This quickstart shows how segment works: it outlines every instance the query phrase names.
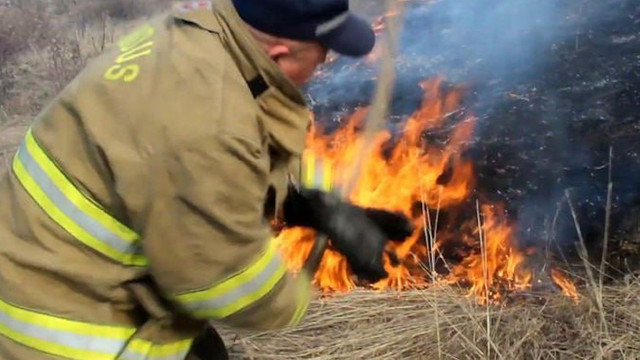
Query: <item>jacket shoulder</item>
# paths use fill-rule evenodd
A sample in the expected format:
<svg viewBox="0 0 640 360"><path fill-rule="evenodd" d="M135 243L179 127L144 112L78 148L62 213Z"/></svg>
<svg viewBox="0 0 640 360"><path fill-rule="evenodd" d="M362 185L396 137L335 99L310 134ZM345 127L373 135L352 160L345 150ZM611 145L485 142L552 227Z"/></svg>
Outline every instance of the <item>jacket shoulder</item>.
<svg viewBox="0 0 640 360"><path fill-rule="evenodd" d="M190 126L211 127L237 135L256 139L260 137L257 116L259 109L246 82L232 57L227 51L219 34L178 18L169 12L143 24L123 37L100 60L92 80L102 82L106 92L118 98L142 118L153 118L158 119L170 117L169 121L181 120L190 122Z"/></svg>
<svg viewBox="0 0 640 360"><path fill-rule="evenodd" d="M256 142L262 140L262 131L258 121L259 108L252 94L247 81L242 75L232 56L228 52L220 35L197 26L176 19L170 34L171 41L164 55L159 55L157 72L166 74L168 85L155 87L154 100L163 113L175 113L200 131L203 135L213 131L247 139Z"/></svg>

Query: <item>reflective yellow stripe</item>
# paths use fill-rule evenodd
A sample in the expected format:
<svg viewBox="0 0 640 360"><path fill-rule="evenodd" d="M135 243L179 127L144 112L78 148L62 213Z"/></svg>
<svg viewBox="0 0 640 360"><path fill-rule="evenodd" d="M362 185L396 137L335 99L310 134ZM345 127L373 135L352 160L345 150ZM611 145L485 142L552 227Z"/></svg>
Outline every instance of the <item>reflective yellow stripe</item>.
<svg viewBox="0 0 640 360"><path fill-rule="evenodd" d="M92 200L83 195L67 178L39 145L35 139L31 130L28 130L25 140L27 148L33 157L55 183L71 201L75 205L91 216L126 242L132 243L139 240L139 236L135 232L119 222Z"/></svg>
<svg viewBox="0 0 640 360"><path fill-rule="evenodd" d="M89 334L93 336L106 337L114 339L126 340L132 336L135 331L133 328L117 326L92 324L65 319L31 311L10 304L0 299L0 313L5 314L14 319L35 324L38 324L48 328L63 330L67 332L85 335Z"/></svg>
<svg viewBox="0 0 640 360"><path fill-rule="evenodd" d="M98 360L114 360L114 354L109 354L80 350L64 346L27 336L10 328L4 324L0 324L0 334L16 342L26 346L40 351L46 353L59 356L70 359L77 360L93 359Z"/></svg>
<svg viewBox="0 0 640 360"><path fill-rule="evenodd" d="M311 154L303 155L302 164L302 171L303 175L301 176L302 182L304 186L309 188L314 187L315 175L315 156Z"/></svg>
<svg viewBox="0 0 640 360"><path fill-rule="evenodd" d="M118 353L123 349L127 341L136 332L134 328L94 324L74 321L23 309L0 299L0 334L14 341L39 351L76 360L92 359L101 360L113 360Z"/></svg>
<svg viewBox="0 0 640 360"><path fill-rule="evenodd" d="M319 158L312 154L304 154L301 163L301 182L304 187L317 189L325 191L331 191L333 186L332 166L330 162L325 159Z"/></svg>
<svg viewBox="0 0 640 360"><path fill-rule="evenodd" d="M330 191L332 188L332 170L329 162L327 161L323 161L321 167L322 165L322 184L321 188L326 191Z"/></svg>
<svg viewBox="0 0 640 360"><path fill-rule="evenodd" d="M47 215L82 243L110 258L127 265L143 266L147 264L147 260L141 253L139 246L139 236L133 231L113 217L75 187L39 145L29 130L21 147L18 151L13 162L13 171L17 178L26 190Z"/></svg>
<svg viewBox="0 0 640 360"><path fill-rule="evenodd" d="M277 245L275 241L270 241L268 248L259 259L238 273L223 281L205 290L188 293L176 296L179 302L196 316L209 319L221 319L239 311L264 297L275 287L285 274L286 270L277 251Z"/></svg>
<svg viewBox="0 0 640 360"><path fill-rule="evenodd" d="M142 339L133 339L127 346L127 347L118 358L118 360L183 360L190 349L193 339L188 339L168 344L155 344L149 341Z"/></svg>
<svg viewBox="0 0 640 360"><path fill-rule="evenodd" d="M155 344L147 340L139 339L131 339L136 332L136 328L118 326L94 324L70 320L24 309L11 304L0 299L0 335L26 346L41 352L74 360L113 360L117 359L130 360L183 360L189 350L193 339L188 339L166 344Z"/></svg>
<svg viewBox="0 0 640 360"><path fill-rule="evenodd" d="M295 326L299 324L306 314L310 303L311 293L310 285L311 283L311 279L306 273L302 272L297 276L299 277L297 280L298 286L304 287L305 289L303 292L298 294L298 301L297 305L296 310L288 326Z"/></svg>

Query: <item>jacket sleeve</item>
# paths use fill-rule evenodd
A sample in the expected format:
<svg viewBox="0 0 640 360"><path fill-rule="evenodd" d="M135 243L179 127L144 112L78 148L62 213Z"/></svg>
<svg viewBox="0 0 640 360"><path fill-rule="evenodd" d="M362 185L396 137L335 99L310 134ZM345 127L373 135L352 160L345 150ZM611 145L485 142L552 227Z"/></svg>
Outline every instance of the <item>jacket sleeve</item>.
<svg viewBox="0 0 640 360"><path fill-rule="evenodd" d="M287 271L275 246L269 225L263 214L268 187L269 157L254 141L226 134L195 141L180 146L160 161L167 174L165 184L158 180L143 235L143 247L149 261L151 274L165 294L195 318L222 322L232 326L250 329L275 329L297 324L305 314L311 295L310 277L303 273L295 276Z"/></svg>

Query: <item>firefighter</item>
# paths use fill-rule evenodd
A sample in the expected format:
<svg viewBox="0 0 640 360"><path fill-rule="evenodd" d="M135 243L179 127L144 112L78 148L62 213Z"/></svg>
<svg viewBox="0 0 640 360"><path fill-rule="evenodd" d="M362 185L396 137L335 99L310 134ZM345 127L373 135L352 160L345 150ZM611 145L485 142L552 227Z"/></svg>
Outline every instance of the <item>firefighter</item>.
<svg viewBox="0 0 640 360"><path fill-rule="evenodd" d="M386 276L381 257L388 237L401 237L366 210L345 202L324 191L290 186L289 177L296 174L311 117L299 88L325 59L328 50L355 57L367 54L375 44L371 26L349 12L347 0L215 0L183 3L139 26L94 60L36 117L30 126L8 172L0 184L0 360L165 360L225 358L224 346L211 326L221 324L246 329L276 329L297 324L303 317L312 295L310 274L287 272L274 245L269 220L281 214L290 225L308 226L329 235L335 248L344 253L357 276L374 281Z"/></svg>

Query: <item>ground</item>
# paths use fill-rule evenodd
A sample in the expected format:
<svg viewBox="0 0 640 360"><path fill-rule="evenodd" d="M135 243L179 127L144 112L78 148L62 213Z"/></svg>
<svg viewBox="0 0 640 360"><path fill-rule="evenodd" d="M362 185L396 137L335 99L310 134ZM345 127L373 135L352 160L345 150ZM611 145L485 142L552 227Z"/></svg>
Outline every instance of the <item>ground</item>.
<svg viewBox="0 0 640 360"><path fill-rule="evenodd" d="M399 293L391 291L379 293L368 290L326 297L314 301L309 315L299 327L273 333L251 333L224 330L233 358L242 359L597 359L640 359L640 340L640 282L631 271L600 284L600 274L588 264L574 275L580 286L581 298L575 302L555 292L540 294L527 293L516 297L506 305L481 306L465 296L465 289L438 286ZM87 59L98 54L118 36L166 5L167 1L101 0L82 1L62 0L44 2L35 0L12 0L0 5L0 173L9 168L11 158L31 120L75 74ZM383 1L361 0L355 3L356 9L372 20L379 14ZM512 97L511 108L530 106L529 102L536 91L532 86ZM634 245L637 231L620 240L630 245L622 249L632 253L639 251ZM629 34L618 34L613 40L615 44L629 44L637 30ZM592 46L599 38L586 32L585 43ZM631 230L639 226L633 216L624 218ZM629 74L638 76L632 66L638 58L630 58ZM600 119L602 114L585 112L584 116ZM498 131L527 131L526 128L506 129L499 127ZM589 90L589 94L611 94L598 92L597 86ZM626 94L637 94L637 89L625 88ZM603 101L596 95L583 101ZM574 87L566 92L576 94L582 90ZM619 131L638 131L631 125ZM576 52L566 55L576 61ZM584 84L597 84L596 78ZM570 75L574 67L565 71ZM484 143L489 149L493 143Z"/></svg>
<svg viewBox="0 0 640 360"><path fill-rule="evenodd" d="M30 122L38 113L77 73L88 59L98 54L115 39L145 18L165 8L170 1L164 0L140 0L93 1L59 0L45 1L35 0L14 0L5 2L0 1L0 171L6 169L13 154Z"/></svg>

